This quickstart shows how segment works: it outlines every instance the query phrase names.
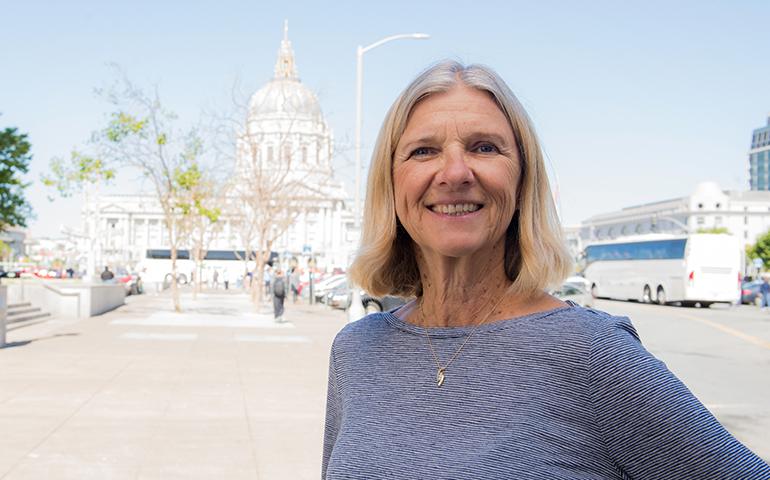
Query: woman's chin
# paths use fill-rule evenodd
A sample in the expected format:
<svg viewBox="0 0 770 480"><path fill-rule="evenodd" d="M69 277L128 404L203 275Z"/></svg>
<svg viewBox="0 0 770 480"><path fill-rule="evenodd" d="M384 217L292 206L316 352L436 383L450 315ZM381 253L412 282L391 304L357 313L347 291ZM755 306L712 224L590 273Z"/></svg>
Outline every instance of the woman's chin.
<svg viewBox="0 0 770 480"><path fill-rule="evenodd" d="M454 243L438 245L431 249L437 254L442 257L459 258L475 256L486 251L490 253L492 252L492 246L481 245L474 243L452 242Z"/></svg>

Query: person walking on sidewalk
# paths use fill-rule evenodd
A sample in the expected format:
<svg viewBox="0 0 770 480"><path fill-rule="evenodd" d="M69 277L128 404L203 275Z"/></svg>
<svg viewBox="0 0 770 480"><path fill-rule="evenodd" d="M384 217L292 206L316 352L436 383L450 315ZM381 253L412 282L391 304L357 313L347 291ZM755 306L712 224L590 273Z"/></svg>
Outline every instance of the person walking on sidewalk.
<svg viewBox="0 0 770 480"><path fill-rule="evenodd" d="M273 280L272 287L274 314L276 323L283 323L284 303L286 293L285 278L284 280L282 270L277 269Z"/></svg>
<svg viewBox="0 0 770 480"><path fill-rule="evenodd" d="M300 276L298 267L292 267L291 273L289 278L290 280L290 286L292 294L293 303L297 303L299 292Z"/></svg>
<svg viewBox="0 0 770 480"><path fill-rule="evenodd" d="M761 309L764 310L768 308L770 297L770 283L768 283L768 277L763 275L762 280L763 283L760 285L761 305Z"/></svg>

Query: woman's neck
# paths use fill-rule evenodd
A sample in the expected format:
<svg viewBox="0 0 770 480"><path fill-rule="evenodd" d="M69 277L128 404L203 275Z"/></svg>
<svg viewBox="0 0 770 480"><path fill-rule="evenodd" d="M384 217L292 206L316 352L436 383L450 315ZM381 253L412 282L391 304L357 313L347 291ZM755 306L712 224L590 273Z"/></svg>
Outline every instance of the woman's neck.
<svg viewBox="0 0 770 480"><path fill-rule="evenodd" d="M407 316L410 322L426 327L449 326L467 326L494 319L495 314L491 310L500 303L499 309L504 309L509 301L498 302L505 296L512 282L506 275L502 250L494 249L490 254L473 258L447 258L424 252L416 251L423 293Z"/></svg>

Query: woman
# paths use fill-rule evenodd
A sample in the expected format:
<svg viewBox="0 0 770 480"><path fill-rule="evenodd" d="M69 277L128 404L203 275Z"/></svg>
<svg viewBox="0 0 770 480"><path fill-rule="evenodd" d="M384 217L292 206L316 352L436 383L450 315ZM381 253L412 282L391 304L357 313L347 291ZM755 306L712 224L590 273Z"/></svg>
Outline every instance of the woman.
<svg viewBox="0 0 770 480"><path fill-rule="evenodd" d="M374 295L394 294L417 299L396 311L371 315L342 329L332 346L322 476L327 479L724 479L768 479L770 467L727 433L666 366L644 350L629 320L563 303L544 292L548 286L559 283L570 269L546 176L541 150L527 114L502 80L488 68L445 62L428 69L409 85L393 105L380 132L370 172L361 250L350 271L352 280Z"/></svg>

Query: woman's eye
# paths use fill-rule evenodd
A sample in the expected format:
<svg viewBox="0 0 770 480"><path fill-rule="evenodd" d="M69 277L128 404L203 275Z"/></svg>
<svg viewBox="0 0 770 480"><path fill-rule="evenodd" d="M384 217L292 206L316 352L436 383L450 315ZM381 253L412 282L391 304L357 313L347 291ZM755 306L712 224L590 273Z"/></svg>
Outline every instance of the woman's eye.
<svg viewBox="0 0 770 480"><path fill-rule="evenodd" d="M480 153L485 153L489 154L494 153L499 153L499 152L498 148L494 145L489 143L484 143L479 145L474 149Z"/></svg>
<svg viewBox="0 0 770 480"><path fill-rule="evenodd" d="M412 152L410 156L423 156L428 155L432 153L432 149L431 149L427 147L419 147L412 151Z"/></svg>

